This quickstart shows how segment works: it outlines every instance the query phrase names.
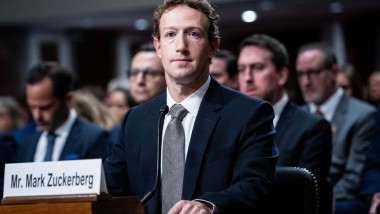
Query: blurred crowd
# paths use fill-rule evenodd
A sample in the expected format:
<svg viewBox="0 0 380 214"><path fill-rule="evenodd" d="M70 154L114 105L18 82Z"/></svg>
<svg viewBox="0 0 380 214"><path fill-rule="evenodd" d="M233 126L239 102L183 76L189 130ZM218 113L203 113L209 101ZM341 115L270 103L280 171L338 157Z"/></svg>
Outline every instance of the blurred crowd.
<svg viewBox="0 0 380 214"><path fill-rule="evenodd" d="M237 90L249 96L265 100L272 104L275 113L274 126L277 132L275 140L279 148L280 156L277 166L293 166L307 168L320 180L322 197L321 208L325 213L368 213L369 208L373 211L380 202L380 178L379 128L380 118L380 70L374 70L366 80L351 63L339 67L334 54L326 43L320 42L305 45L300 48L296 59L289 59L285 45L268 35L255 34L242 41L237 57L228 50L218 50L210 65L210 75L221 84L233 90ZM113 146L121 136L120 125L129 109L145 103L166 91L165 71L152 43L141 44L132 57L130 69L126 72L128 79L116 78L110 81L106 89L98 91L91 87L84 86L75 89L75 81L70 72L63 68L56 62L42 62L29 70L26 79L26 100L18 100L11 96L0 96L0 143L1 179L3 179L4 164L15 162L54 161L74 159L105 158L110 155ZM286 84L292 74L289 70L289 60L296 62L296 76L305 104L300 106L288 96Z"/></svg>

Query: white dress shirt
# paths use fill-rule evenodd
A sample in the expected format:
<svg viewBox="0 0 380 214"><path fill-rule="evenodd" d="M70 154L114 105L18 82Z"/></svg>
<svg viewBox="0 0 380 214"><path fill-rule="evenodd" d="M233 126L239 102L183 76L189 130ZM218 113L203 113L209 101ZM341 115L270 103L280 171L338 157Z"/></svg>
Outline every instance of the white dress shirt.
<svg viewBox="0 0 380 214"><path fill-rule="evenodd" d="M274 120L273 118L273 124L275 128L277 124L285 107L289 100L289 98L286 92L285 92L280 100L273 105L273 109L275 114Z"/></svg>
<svg viewBox="0 0 380 214"><path fill-rule="evenodd" d="M58 127L54 132L57 136L56 135L53 151L52 157L52 161L58 161L66 141L74 122L77 117L77 112L76 114L75 110L71 109L68 117L65 122ZM44 131L41 135L38 142L36 147L36 151L34 157L34 162L43 162L46 154L47 142L47 137L48 131Z"/></svg>
<svg viewBox="0 0 380 214"><path fill-rule="evenodd" d="M339 102L344 94L343 89L341 88L339 88L329 99L322 104L323 105L318 106L313 103L308 103L308 106L311 113L315 114L315 113L318 107L323 114L323 117L329 122L331 122L334 114L339 103Z"/></svg>
<svg viewBox="0 0 380 214"><path fill-rule="evenodd" d="M171 119L170 110L171 107L175 104L181 104L188 112L188 113L184 118L182 122L183 128L184 126L185 138L185 158L186 158L192 132L197 114L199 110L201 102L210 84L210 75L207 80L201 87L180 103L176 103L172 97L171 97L169 92L167 89L167 105L169 108L169 112L165 117L162 136L166 136L165 135L166 128Z"/></svg>

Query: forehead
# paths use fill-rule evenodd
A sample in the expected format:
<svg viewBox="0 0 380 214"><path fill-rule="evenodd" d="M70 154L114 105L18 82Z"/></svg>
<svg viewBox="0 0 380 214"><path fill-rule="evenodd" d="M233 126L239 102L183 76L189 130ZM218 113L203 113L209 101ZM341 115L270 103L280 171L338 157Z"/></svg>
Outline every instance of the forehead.
<svg viewBox="0 0 380 214"><path fill-rule="evenodd" d="M27 96L28 100L32 100L30 99L37 100L45 100L49 99L49 100L54 98L53 88L52 86L52 82L50 78L44 78L41 82L34 84L28 84L26 88L27 92Z"/></svg>
<svg viewBox="0 0 380 214"><path fill-rule="evenodd" d="M307 50L300 53L297 59L297 67L299 67L299 69L305 68L322 66L323 64L324 57L322 52L321 51L316 49L311 49L313 50Z"/></svg>
<svg viewBox="0 0 380 214"><path fill-rule="evenodd" d="M207 31L209 27L209 21L206 15L202 12L198 10L192 8L186 5L178 5L168 9L162 14L160 21L160 29L163 30L174 28L175 29L191 27L197 27Z"/></svg>
<svg viewBox="0 0 380 214"><path fill-rule="evenodd" d="M133 57L131 65L132 68L145 68L152 67L150 68L160 69L162 66L160 58L158 57L156 52L150 51L143 51L139 52Z"/></svg>
<svg viewBox="0 0 380 214"><path fill-rule="evenodd" d="M265 48L252 45L247 45L249 46L245 46L241 51L239 55L238 62L238 64L247 63L253 63L262 62L270 60L271 54L271 52L267 49Z"/></svg>

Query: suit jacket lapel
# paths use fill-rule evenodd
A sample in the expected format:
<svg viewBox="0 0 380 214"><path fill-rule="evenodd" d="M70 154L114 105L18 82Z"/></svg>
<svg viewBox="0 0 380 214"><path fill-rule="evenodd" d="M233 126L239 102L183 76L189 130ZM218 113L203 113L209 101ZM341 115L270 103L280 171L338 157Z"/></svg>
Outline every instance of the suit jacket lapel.
<svg viewBox="0 0 380 214"><path fill-rule="evenodd" d="M287 128L285 127L290 127L293 120L290 101L289 100L285 107L281 114L281 115L276 126L276 129L277 133L275 137L275 140L278 146L280 141L277 139L283 139L284 136L287 132Z"/></svg>
<svg viewBox="0 0 380 214"><path fill-rule="evenodd" d="M67 138L61 153L59 160L65 160L65 156L66 156L70 149L70 148L74 148L73 147L72 145L79 141L75 140L75 137L78 136L77 133L78 131L80 134L79 126L78 126L80 122L78 118L79 117L77 117L74 122L71 128L71 130L69 130L69 134Z"/></svg>
<svg viewBox="0 0 380 214"><path fill-rule="evenodd" d="M196 186L197 179L201 168L208 142L213 132L213 130L220 116L220 111L219 111L222 107L222 100L221 87L216 81L211 78L211 82L209 87L201 103L196 120L195 121L193 130L187 155L183 185L183 191L182 195L183 199L187 200L191 200L193 196Z"/></svg>
<svg viewBox="0 0 380 214"><path fill-rule="evenodd" d="M38 142L41 136L42 132L37 132L39 133L35 134L32 135L30 140L24 142L22 143L26 143L28 148L25 150L28 150L24 153L25 155L24 163L25 162L32 162L34 161L34 157L36 152Z"/></svg>
<svg viewBox="0 0 380 214"><path fill-rule="evenodd" d="M333 143L336 142L334 133L337 131L337 127L341 127L345 122L347 109L348 107L348 97L345 95L343 95L336 108L331 122L331 127L333 135Z"/></svg>
<svg viewBox="0 0 380 214"><path fill-rule="evenodd" d="M142 158L143 162L142 166L143 174L143 180L146 185L146 191L150 191L154 186L156 176L157 154L158 129L159 111L161 106L166 104L166 95L162 95L158 100L157 105L154 105L148 116L145 121L145 125L144 126L146 130L151 130L151 133L147 134L145 140L141 141L142 151ZM162 130L164 118L163 118L160 125L160 130Z"/></svg>

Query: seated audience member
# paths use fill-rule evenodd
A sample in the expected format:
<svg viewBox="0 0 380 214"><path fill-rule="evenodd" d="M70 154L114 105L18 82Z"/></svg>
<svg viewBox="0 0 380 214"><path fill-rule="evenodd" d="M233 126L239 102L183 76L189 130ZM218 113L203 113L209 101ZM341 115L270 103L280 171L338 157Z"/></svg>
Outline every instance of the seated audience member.
<svg viewBox="0 0 380 214"><path fill-rule="evenodd" d="M380 71L373 71L375 72L371 73L368 79L368 102L376 106L380 104Z"/></svg>
<svg viewBox="0 0 380 214"><path fill-rule="evenodd" d="M272 122L274 116L272 106L267 102L249 97L223 86L209 75L209 64L219 45L218 26L218 16L212 6L205 0L166 0L155 10L154 21L154 44L165 68L165 77L167 84L167 92L128 111L122 123L122 129L119 140L113 148L112 156L104 164L108 190L115 195L137 195L141 198L158 183L158 187L144 208L146 214L169 213L202 213L206 214L217 213L265 213L268 207L270 197L273 193L275 184L275 167L279 152L274 142L275 131ZM157 159L159 127L162 131L162 164L157 164ZM161 111L166 105L168 111L163 114L162 124L158 125ZM156 174L162 175L156 180Z"/></svg>
<svg viewBox="0 0 380 214"><path fill-rule="evenodd" d="M337 85L337 78L339 71L335 55L327 44L323 43L313 43L302 46L298 53L296 65L298 80L304 99L306 102L305 108L312 112L323 116L326 120L330 122L333 134L332 143L332 153L331 166L329 172L329 181L333 188L334 197L336 200L336 214L340 213L338 208L341 200L354 199L360 189L360 178L366 157L369 143L373 135L372 128L376 109L372 106L355 98L345 95L342 88Z"/></svg>
<svg viewBox="0 0 380 214"><path fill-rule="evenodd" d="M215 55L212 60L212 62L210 65L210 75L211 75L220 83L225 86L233 89L238 90L238 79L237 60L236 58L230 51L222 49L219 49Z"/></svg>
<svg viewBox="0 0 380 214"><path fill-rule="evenodd" d="M351 96L361 100L365 99L364 98L364 88L363 83L361 77L357 72L357 71L354 66L350 64L346 64L340 68L340 71L338 75L337 80L338 85L342 88L347 96Z"/></svg>
<svg viewBox="0 0 380 214"><path fill-rule="evenodd" d="M15 159L17 149L17 145L12 136L12 135L4 133L0 133L0 199L3 195L3 191L4 175L4 168L6 163L12 163Z"/></svg>
<svg viewBox="0 0 380 214"><path fill-rule="evenodd" d="M138 104L142 104L155 97L163 93L166 88L166 84L164 75L164 69L159 57L158 57L153 44L151 43L145 43L139 47L132 58L131 67L128 72L128 76L130 81L130 90L132 97Z"/></svg>
<svg viewBox="0 0 380 214"><path fill-rule="evenodd" d="M24 124L24 120L20 106L16 99L10 96L0 96L0 132L6 133L10 133L15 130L21 128Z"/></svg>
<svg viewBox="0 0 380 214"><path fill-rule="evenodd" d="M131 67L128 73L130 84L130 92L133 100L139 105L148 101L161 94L165 92L166 86L164 70L162 63L160 59L157 55L154 45L150 42L151 43L145 43L140 46L135 53L132 59ZM111 143L115 144L117 142L120 130L120 126L118 126L110 132Z"/></svg>
<svg viewBox="0 0 380 214"><path fill-rule="evenodd" d="M340 207L341 213L350 214L355 214L359 213L368 214L376 214L376 209L380 209L379 207L380 203L380 143L380 104L377 109L377 114L375 119L374 130L373 128L374 135L370 144L363 172L361 184L362 184L360 193L355 200L345 200L338 204Z"/></svg>
<svg viewBox="0 0 380 214"><path fill-rule="evenodd" d="M283 44L277 40L267 35L259 34L255 34L244 39L241 43L239 48L238 65L238 78L240 91L247 95L268 101L273 105L275 116L273 123L276 129L277 133L275 140L280 152L280 156L277 162L277 166L289 166L305 168L309 170L315 175L319 182L322 192L320 192L326 200L323 204L324 213L331 209L331 204L332 198L326 199L331 190L327 183L327 178L330 165L331 151L331 131L329 123L321 117L314 115L295 105L289 98L286 92L285 87L289 74L288 66L289 62L287 50Z"/></svg>
<svg viewBox="0 0 380 214"><path fill-rule="evenodd" d="M102 128L106 130L110 130L118 125L119 123L118 117L103 103L90 92L86 90L78 89L73 92L72 105L79 117L85 120L96 124Z"/></svg>
<svg viewBox="0 0 380 214"><path fill-rule="evenodd" d="M40 131L24 139L19 147L17 157L17 162L50 161L78 159L104 158L109 155L110 147L108 139L108 132L92 123L86 122L79 118L75 110L71 108L73 79L71 73L60 67L54 63L49 63L45 62L31 69L27 74L26 92L27 102L33 117Z"/></svg>
<svg viewBox="0 0 380 214"><path fill-rule="evenodd" d="M132 98L130 94L129 90L122 88L118 87L120 88L115 88L109 91L108 91L105 102L114 114L118 117L118 118L120 124L126 112L132 107L136 106L137 104Z"/></svg>

